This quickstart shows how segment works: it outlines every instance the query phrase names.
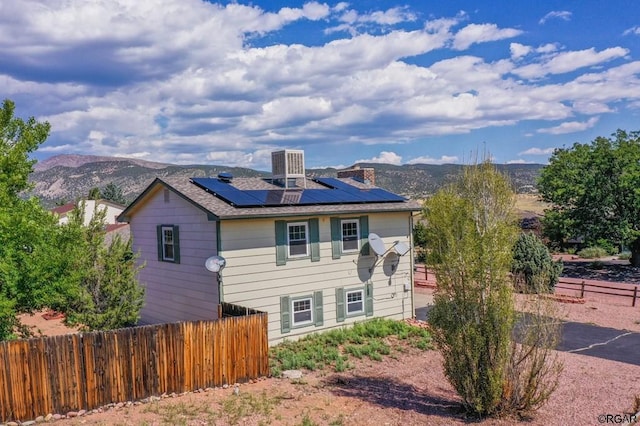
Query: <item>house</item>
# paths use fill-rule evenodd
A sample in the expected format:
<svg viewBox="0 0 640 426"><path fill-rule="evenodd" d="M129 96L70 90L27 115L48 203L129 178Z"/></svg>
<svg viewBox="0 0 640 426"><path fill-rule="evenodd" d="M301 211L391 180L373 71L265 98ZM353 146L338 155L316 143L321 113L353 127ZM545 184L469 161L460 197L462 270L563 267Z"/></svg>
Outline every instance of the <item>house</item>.
<svg viewBox="0 0 640 426"><path fill-rule="evenodd" d="M145 304L141 312L142 324L217 318L217 304L222 301L269 312L268 336L270 344L373 317L402 319L413 317L412 212L419 210L420 205L365 182L357 171L348 178L305 178L303 151L286 150L273 153L273 178L237 178L223 172L216 178L156 178L118 218L130 224L134 249L146 265L139 275L139 280L146 288Z"/></svg>
<svg viewBox="0 0 640 426"><path fill-rule="evenodd" d="M54 208L50 210L53 214L57 216L59 225L65 224L69 222L70 215L76 206L83 202L85 210L83 220L83 225L88 226L96 210L106 210L105 217L105 245L109 246L117 234L124 241L128 240L130 236L129 227L127 223L121 223L117 221L118 216L124 211L125 206L106 200L81 200L76 203L72 202Z"/></svg>
<svg viewBox="0 0 640 426"><path fill-rule="evenodd" d="M105 219L105 223L108 225L120 225L117 220L118 217L124 210L126 206L106 200L101 199L99 200L81 200L77 202L71 202L54 208L49 211L58 216L58 224L64 224L69 222L69 216L76 206L84 202L84 214L83 223L86 227L93 217L95 211L102 211L106 210Z"/></svg>

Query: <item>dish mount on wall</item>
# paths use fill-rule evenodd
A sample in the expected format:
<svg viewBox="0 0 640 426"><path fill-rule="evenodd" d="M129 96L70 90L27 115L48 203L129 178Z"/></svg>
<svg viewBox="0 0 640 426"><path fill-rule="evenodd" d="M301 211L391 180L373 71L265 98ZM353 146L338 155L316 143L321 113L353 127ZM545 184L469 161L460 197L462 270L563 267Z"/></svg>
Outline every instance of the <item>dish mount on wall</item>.
<svg viewBox="0 0 640 426"><path fill-rule="evenodd" d="M370 274L389 251L394 250L401 257L408 253L410 249L410 247L407 243L399 241L395 241L392 246L387 250L383 241L380 236L375 233L370 233L368 236L369 245L375 254L377 259L375 263L368 269Z"/></svg>

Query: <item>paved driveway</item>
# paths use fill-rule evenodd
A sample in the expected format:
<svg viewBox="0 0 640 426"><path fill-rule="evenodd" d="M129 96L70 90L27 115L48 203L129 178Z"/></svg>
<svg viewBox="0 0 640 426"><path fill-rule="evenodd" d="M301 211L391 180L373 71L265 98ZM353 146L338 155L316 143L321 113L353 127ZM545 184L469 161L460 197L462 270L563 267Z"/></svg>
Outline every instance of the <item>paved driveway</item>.
<svg viewBox="0 0 640 426"><path fill-rule="evenodd" d="M640 333L574 322L565 322L562 326L562 335L558 350L568 352L597 357L636 365L640 365ZM418 320L427 320L429 310L433 302L433 298L431 294L415 292L415 315Z"/></svg>

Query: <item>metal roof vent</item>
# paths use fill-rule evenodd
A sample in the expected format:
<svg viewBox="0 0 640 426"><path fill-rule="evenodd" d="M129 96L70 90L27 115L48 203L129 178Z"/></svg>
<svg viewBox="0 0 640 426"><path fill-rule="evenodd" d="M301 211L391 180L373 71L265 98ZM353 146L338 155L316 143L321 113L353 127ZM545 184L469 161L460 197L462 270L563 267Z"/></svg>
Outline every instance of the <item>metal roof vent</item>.
<svg viewBox="0 0 640 426"><path fill-rule="evenodd" d="M218 174L218 179L223 182L229 183L232 181L233 177L233 176L231 173L227 172L222 172Z"/></svg>
<svg viewBox="0 0 640 426"><path fill-rule="evenodd" d="M292 184L295 184L295 179L302 178L304 182L304 187L306 188L305 170L304 161L304 150L284 150L280 151L272 152L272 179L275 181L281 182L286 189Z"/></svg>

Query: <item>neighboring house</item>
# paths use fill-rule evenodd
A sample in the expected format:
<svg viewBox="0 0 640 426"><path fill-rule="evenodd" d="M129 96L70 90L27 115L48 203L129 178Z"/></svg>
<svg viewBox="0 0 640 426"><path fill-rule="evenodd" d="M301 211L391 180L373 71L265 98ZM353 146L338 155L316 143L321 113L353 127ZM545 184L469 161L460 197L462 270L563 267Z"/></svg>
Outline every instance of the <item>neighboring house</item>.
<svg viewBox="0 0 640 426"><path fill-rule="evenodd" d="M128 241L130 234L128 224L121 223L117 221L118 216L124 211L125 206L106 200L80 200L78 203L72 202L54 208L49 210L58 217L58 224L65 224L69 222L71 213L78 204L84 203L85 209L83 221L83 225L87 226L91 220L96 209L102 210L106 210L105 219L105 244L109 246L115 235L119 235L123 241Z"/></svg>
<svg viewBox="0 0 640 426"><path fill-rule="evenodd" d="M126 206L106 200L101 199L99 200L81 200L77 202L72 202L53 208L50 211L58 216L59 224L64 224L69 222L69 216L75 207L81 203L84 203L84 214L83 223L86 227L93 217L95 211L102 211L106 210L105 221L106 225L112 225L119 224L117 220L118 217L124 210Z"/></svg>
<svg viewBox="0 0 640 426"><path fill-rule="evenodd" d="M217 318L217 304L222 301L269 312L269 344L372 317L409 318L413 316L413 252L410 248L412 235L412 212L421 209L419 204L355 179L305 179L303 152L286 150L273 154L274 172L272 179L252 178L235 178L223 173L217 178L157 178L121 215L120 220L130 223L134 249L146 266L138 275L146 291L141 323L156 323ZM213 255L223 257L227 266L217 275L205 269L205 261ZM381 238L370 243L368 239L372 232Z"/></svg>

